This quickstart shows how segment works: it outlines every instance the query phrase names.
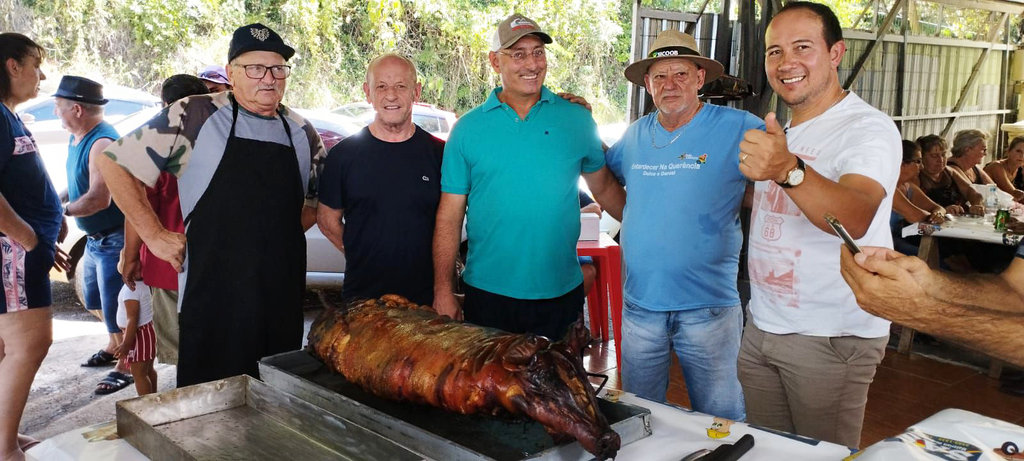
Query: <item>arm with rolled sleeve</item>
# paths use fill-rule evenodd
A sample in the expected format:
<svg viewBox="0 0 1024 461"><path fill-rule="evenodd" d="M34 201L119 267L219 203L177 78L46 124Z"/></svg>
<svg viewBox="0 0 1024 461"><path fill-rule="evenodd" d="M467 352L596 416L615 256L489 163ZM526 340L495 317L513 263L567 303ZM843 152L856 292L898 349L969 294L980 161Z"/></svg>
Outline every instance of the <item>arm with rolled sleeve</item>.
<svg viewBox="0 0 1024 461"><path fill-rule="evenodd" d="M111 144L102 156L98 156L97 164L113 199L124 214L126 219L156 256L170 263L180 273L184 259L185 236L165 229L150 205L143 184L151 187L155 186L161 172L166 171L180 177L186 166L192 150L191 142L180 135L185 119L186 104L174 104L166 108L141 127Z"/></svg>

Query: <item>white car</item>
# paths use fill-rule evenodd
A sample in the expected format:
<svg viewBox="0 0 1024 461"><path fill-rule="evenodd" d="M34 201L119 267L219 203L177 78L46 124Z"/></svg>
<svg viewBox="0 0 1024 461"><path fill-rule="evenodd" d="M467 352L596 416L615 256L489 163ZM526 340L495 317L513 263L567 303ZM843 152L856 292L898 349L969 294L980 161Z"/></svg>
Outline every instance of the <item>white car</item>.
<svg viewBox="0 0 1024 461"><path fill-rule="evenodd" d="M306 232L307 248L307 266L306 282L309 287L340 286L344 282L345 258L320 231L315 224ZM344 116L324 111L296 110L315 126L327 146L331 147L342 139L355 133L360 129L357 123ZM73 280L77 289L82 284L82 274L76 270L85 248L86 236L76 225L73 218L68 218L69 233L64 242L58 246L70 255L72 267L68 274L69 281ZM161 107L150 107L124 118L113 124L118 133L123 136L133 131L160 112ZM66 158L66 145L51 146L43 153L44 157L54 157ZM60 178L64 178L62 162L59 166L48 164L48 169L60 169ZM66 189L66 182L59 184L54 180L57 190ZM58 153L62 148L63 156ZM80 288L78 292L81 299Z"/></svg>
<svg viewBox="0 0 1024 461"><path fill-rule="evenodd" d="M447 140L449 134L457 119L455 113L438 109L432 105L423 103L414 103L412 113L413 122L424 130L443 140ZM365 126L372 122L375 116L375 111L370 103L362 102L356 102L341 106L332 110L333 113L344 115L351 117Z"/></svg>
<svg viewBox="0 0 1024 461"><path fill-rule="evenodd" d="M17 113L32 134L37 144L41 145L52 144L62 144L66 146L70 137L70 133L62 127L61 121L54 112L55 98L47 95L25 103ZM109 101L104 107L104 120L113 124L132 114L148 108L156 108L161 106L160 99L152 95L136 90L117 86L107 85L104 89L104 95Z"/></svg>

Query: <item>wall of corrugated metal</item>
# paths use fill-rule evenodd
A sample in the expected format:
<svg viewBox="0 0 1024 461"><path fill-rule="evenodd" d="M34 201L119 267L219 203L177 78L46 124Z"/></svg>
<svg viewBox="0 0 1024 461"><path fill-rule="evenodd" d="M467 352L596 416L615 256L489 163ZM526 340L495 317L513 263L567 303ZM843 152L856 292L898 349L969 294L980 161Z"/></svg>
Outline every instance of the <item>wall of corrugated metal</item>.
<svg viewBox="0 0 1024 461"><path fill-rule="evenodd" d="M978 48L927 44L908 44L904 80L903 108L898 107L898 71L901 43L883 42L882 47L865 65L861 75L851 89L875 107L892 116L909 116L951 113L982 51ZM1002 109L1000 93L1002 63L1000 51L992 51L982 66L976 82L960 112L972 112ZM950 141L957 131L975 127L996 136L1001 120L1000 115L962 116L955 121L948 137ZM902 122L903 138L912 139L928 134L937 134L946 126L947 117L921 120L906 120ZM840 66L839 76L841 83L848 78L857 59L869 44L867 40L847 39L848 50ZM995 150L997 136L990 137L990 152Z"/></svg>

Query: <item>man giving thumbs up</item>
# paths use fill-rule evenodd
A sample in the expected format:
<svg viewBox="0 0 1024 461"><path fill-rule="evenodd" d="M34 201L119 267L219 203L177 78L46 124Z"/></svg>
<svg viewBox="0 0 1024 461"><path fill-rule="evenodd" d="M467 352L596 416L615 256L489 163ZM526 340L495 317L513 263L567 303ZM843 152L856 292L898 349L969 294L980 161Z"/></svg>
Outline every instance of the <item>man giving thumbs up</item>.
<svg viewBox="0 0 1024 461"><path fill-rule="evenodd" d="M740 172L756 182L750 226L748 262L751 289L750 314L742 342L738 369L747 404L747 416L750 423L850 446L858 447L869 386L888 340L889 322L862 311L840 275L839 256L840 238L832 233L822 216L833 213L860 244L892 248L888 219L901 159L901 137L890 118L839 85L837 69L845 50L840 23L828 7L810 2L790 2L774 17L766 32L765 70L771 86L793 112L785 130L772 112L766 116L766 131L748 130L740 147Z"/></svg>

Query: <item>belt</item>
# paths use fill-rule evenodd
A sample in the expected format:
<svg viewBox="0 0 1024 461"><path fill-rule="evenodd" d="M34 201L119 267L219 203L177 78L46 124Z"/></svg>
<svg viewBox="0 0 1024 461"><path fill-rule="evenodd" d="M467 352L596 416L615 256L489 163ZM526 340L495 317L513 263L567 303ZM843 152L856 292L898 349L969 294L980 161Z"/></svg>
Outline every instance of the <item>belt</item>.
<svg viewBox="0 0 1024 461"><path fill-rule="evenodd" d="M88 239L97 240L119 231L123 230L123 226L116 226L111 228L87 235Z"/></svg>

